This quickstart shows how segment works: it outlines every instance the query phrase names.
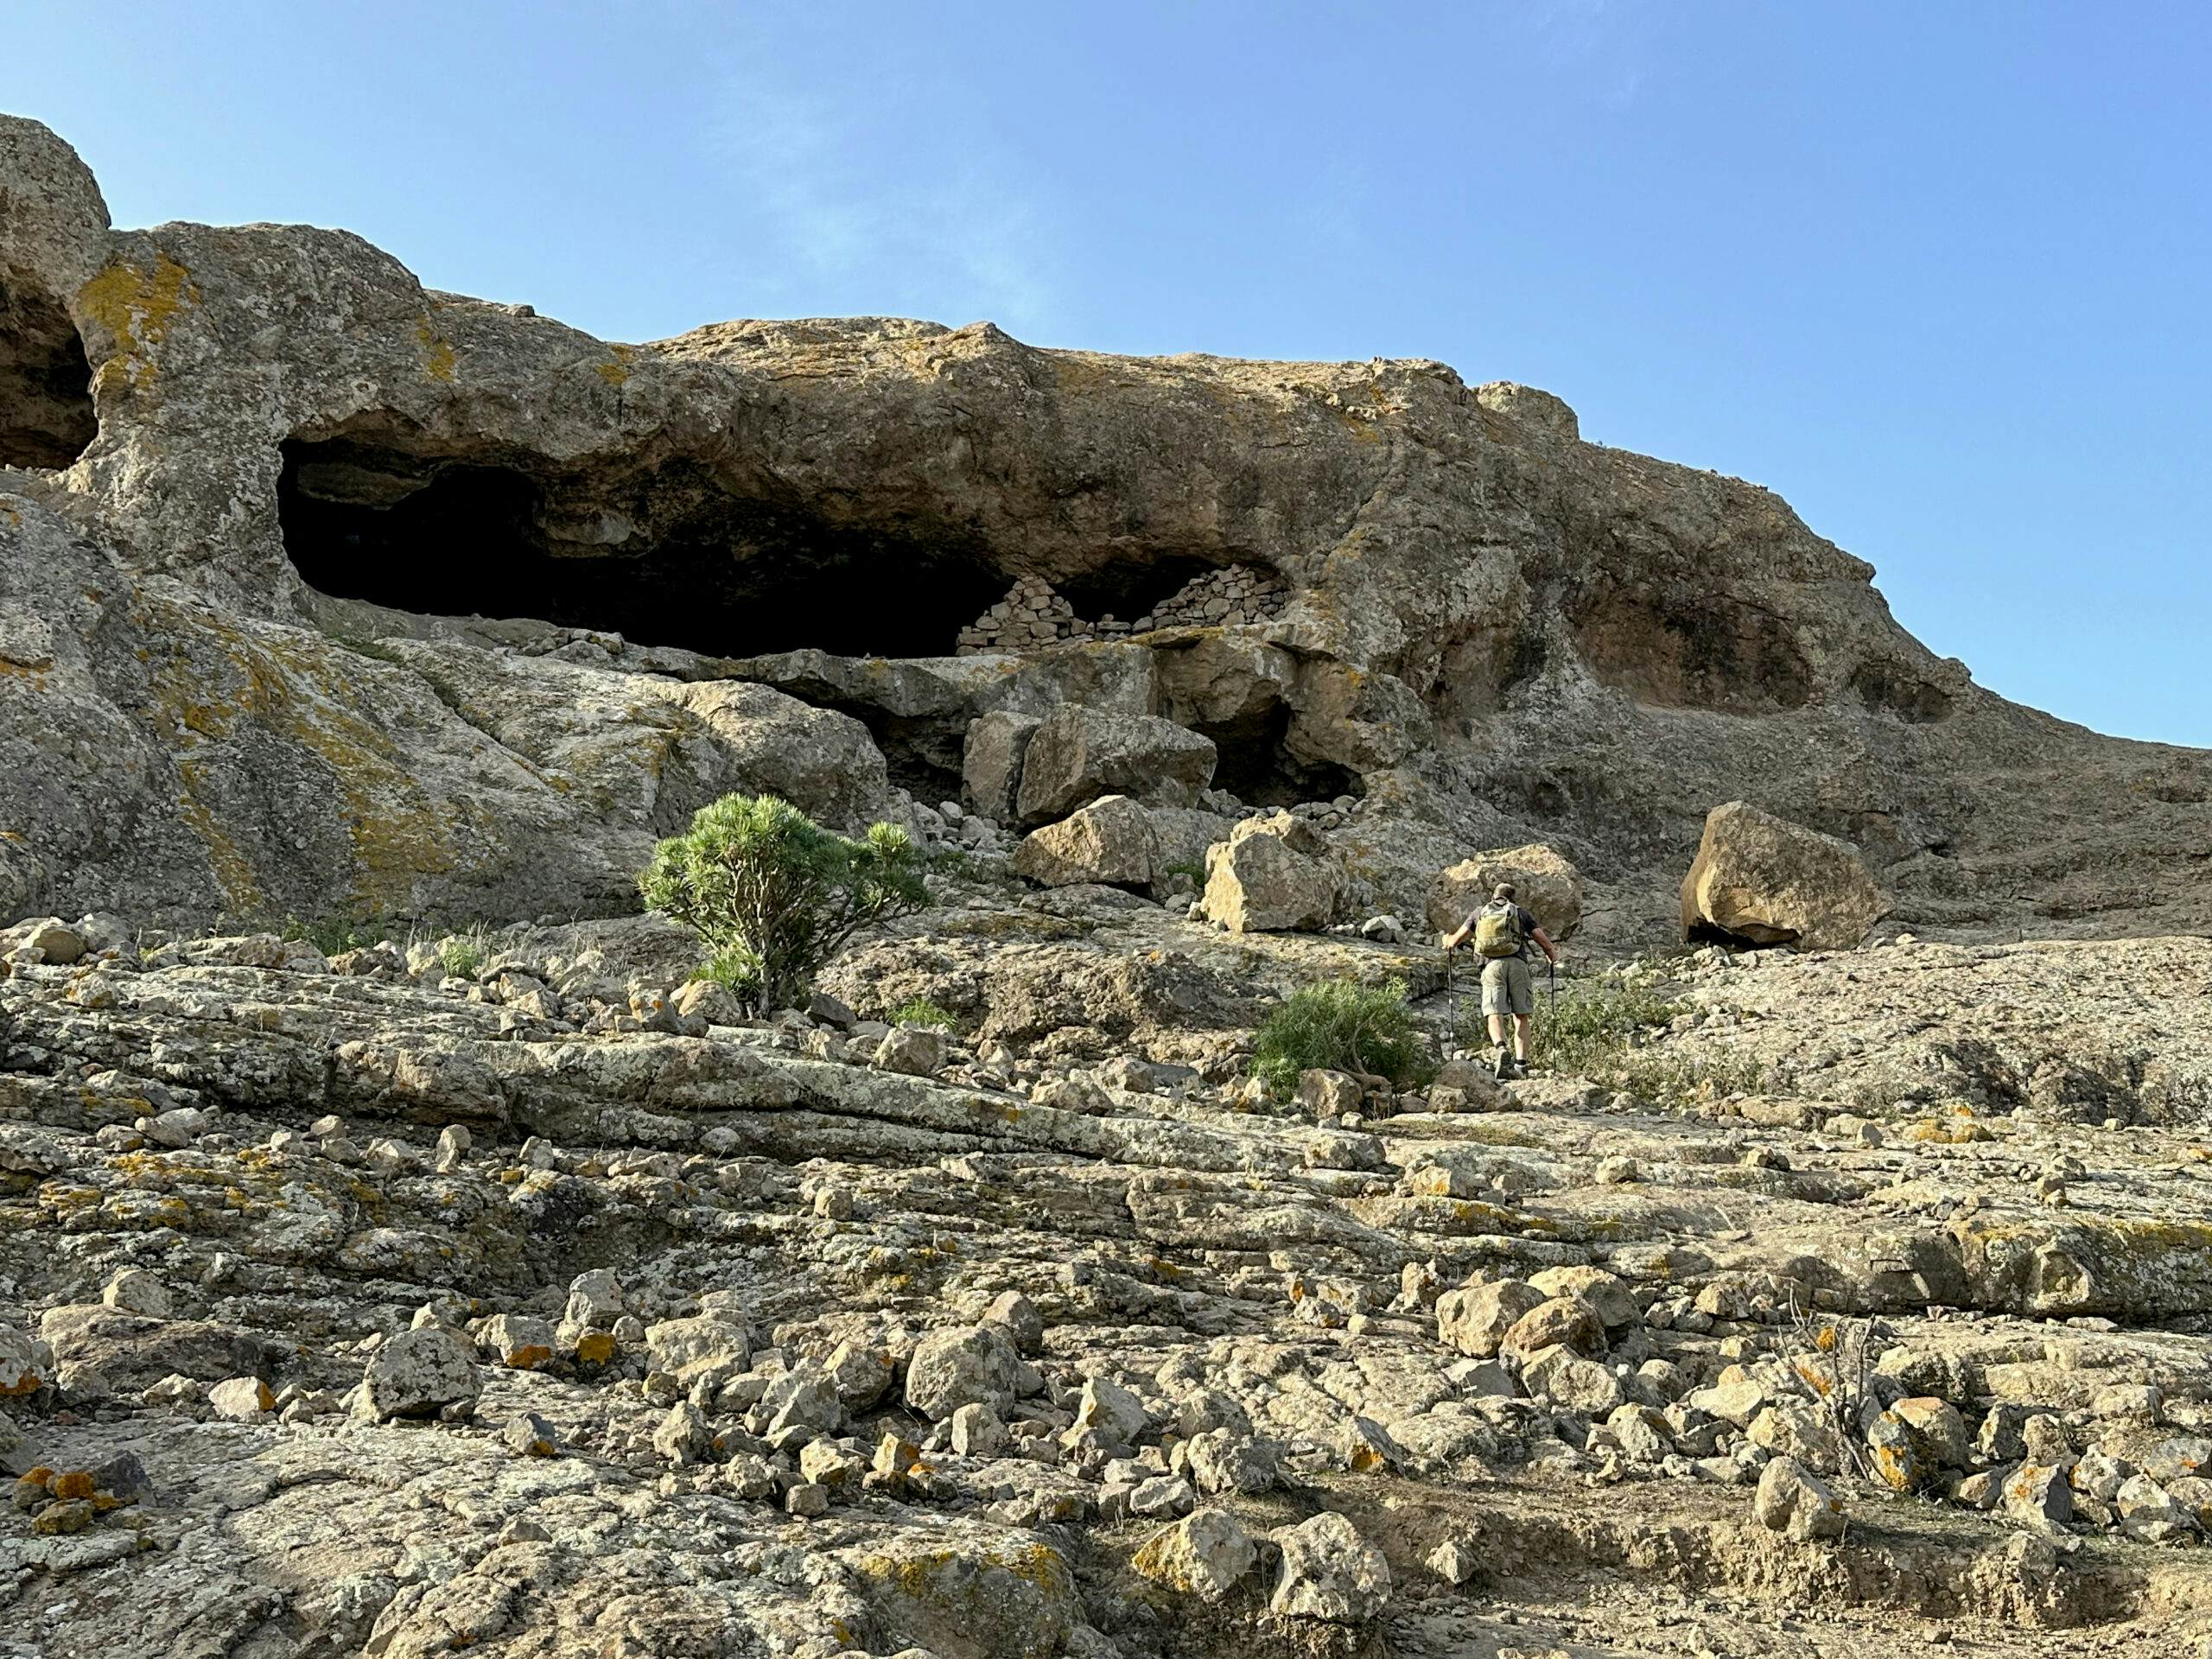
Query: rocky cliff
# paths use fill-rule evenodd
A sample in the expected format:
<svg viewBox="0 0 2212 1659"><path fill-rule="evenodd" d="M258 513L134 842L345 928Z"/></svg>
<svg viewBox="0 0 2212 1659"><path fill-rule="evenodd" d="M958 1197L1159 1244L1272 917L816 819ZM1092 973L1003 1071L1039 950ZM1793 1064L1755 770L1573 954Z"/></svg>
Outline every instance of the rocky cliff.
<svg viewBox="0 0 2212 1659"><path fill-rule="evenodd" d="M2202 868L2212 770L2200 753L2105 740L1995 698L1896 626L1860 562L1819 538L1769 491L1586 442L1557 397L1414 359L1315 365L1034 350L992 328L879 320L722 323L649 346L601 342L529 309L432 291L357 236L300 226L111 228L96 181L65 143L33 122L0 125L0 915L102 908L172 922L335 914L493 918L620 907L646 844L727 787L772 786L842 822L954 798L967 726L995 709L1039 714L1064 700L1168 717L1218 741L1221 787L1246 805L1357 798L1338 841L1382 903L1408 910L1453 849L1548 840L1612 892L1605 909L1625 938L1664 926L1707 807L1739 798L1859 845L1911 926L2113 931L2212 921Z"/></svg>
<svg viewBox="0 0 2212 1659"><path fill-rule="evenodd" d="M2212 1637L2212 1224L2206 1221L2212 946L2152 933L2206 922L2207 756L2103 739L1994 698L1900 631L1855 561L1761 489L1586 443L1559 399L1421 362L1294 365L1034 351L993 329L882 321L724 324L645 346L600 342L518 307L431 292L359 238L301 227L111 229L95 181L51 132L0 118L0 1659L403 1659L465 1650L515 1659L1539 1659L1656 1653L1918 1659L1930 1648L2172 1655ZM732 789L777 791L838 826L894 817L927 842L926 907L858 938L799 1007L755 1011L696 969L700 940L636 904L651 842ZM1574 951L1564 994L1538 1006L1534 1077L1488 1069L1429 937L1504 876ZM1273 1065L1255 1027L1297 989L1388 1033L1390 1056ZM1722 944L1624 962L1629 949L1708 928Z"/></svg>

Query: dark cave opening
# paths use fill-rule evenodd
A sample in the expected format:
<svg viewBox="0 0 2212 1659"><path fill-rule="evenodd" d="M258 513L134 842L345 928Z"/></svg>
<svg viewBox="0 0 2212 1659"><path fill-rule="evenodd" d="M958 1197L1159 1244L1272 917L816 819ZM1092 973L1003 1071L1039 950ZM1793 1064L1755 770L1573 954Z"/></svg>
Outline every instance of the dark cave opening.
<svg viewBox="0 0 2212 1659"><path fill-rule="evenodd" d="M0 465L34 468L60 468L72 465L97 435L97 418L91 391L91 370L82 340L67 312L57 302L0 282Z"/></svg>
<svg viewBox="0 0 2212 1659"><path fill-rule="evenodd" d="M1794 930L1770 930L1777 937L1761 938L1724 928L1700 919L1688 927L1685 936L1686 944L1694 947L1717 945L1735 953L1787 948L1795 944L1799 936Z"/></svg>
<svg viewBox="0 0 2212 1659"><path fill-rule="evenodd" d="M286 441L277 495L285 550L302 578L321 593L419 613L531 619L733 658L812 647L848 656L910 657L949 655L959 630L1003 594L1014 576L948 526L833 524L802 507L731 495L699 464L678 461L590 489L512 464L439 457L339 438Z"/></svg>
<svg viewBox="0 0 2212 1659"><path fill-rule="evenodd" d="M1109 617L1123 624L1138 621L1176 595L1187 583L1219 568L1214 562L1189 554L1125 558L1090 573L1055 581L1055 588L1082 620L1096 622Z"/></svg>
<svg viewBox="0 0 2212 1659"><path fill-rule="evenodd" d="M1246 805L1273 808L1365 794L1359 774L1335 763L1306 761L1292 754L1286 740L1294 713L1287 703L1276 702L1263 713L1230 722L1192 724L1191 728L1214 741L1218 753L1213 786L1228 791Z"/></svg>

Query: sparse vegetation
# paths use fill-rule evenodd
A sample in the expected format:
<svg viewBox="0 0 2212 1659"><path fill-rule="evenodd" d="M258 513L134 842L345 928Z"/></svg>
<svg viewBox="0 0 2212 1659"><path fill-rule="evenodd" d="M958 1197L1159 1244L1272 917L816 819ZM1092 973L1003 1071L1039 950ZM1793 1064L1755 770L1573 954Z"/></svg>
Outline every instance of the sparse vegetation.
<svg viewBox="0 0 2212 1659"><path fill-rule="evenodd" d="M1538 997L1535 1052L1551 1069L1624 1090L1670 1109L1758 1090L1764 1068L1755 1060L1656 1052L1655 1041L1690 1005L1669 999L1637 976L1611 973L1567 985L1555 998Z"/></svg>
<svg viewBox="0 0 2212 1659"><path fill-rule="evenodd" d="M1379 1075L1401 1086L1417 1084L1433 1075L1433 1066L1407 1005L1407 988L1403 981L1393 980L1381 986L1364 986L1347 981L1327 981L1300 988L1272 1011L1259 1029L1250 1070L1279 1097L1292 1092L1302 1071L1317 1068Z"/></svg>
<svg viewBox="0 0 2212 1659"><path fill-rule="evenodd" d="M710 953L702 974L726 986L750 1012L763 1012L803 1001L816 973L860 930L921 909L929 903L919 855L903 829L879 822L857 841L823 829L779 797L732 794L698 810L687 833L662 841L639 880L645 904L698 931Z"/></svg>
<svg viewBox="0 0 2212 1659"><path fill-rule="evenodd" d="M480 923L463 931L449 935L440 942L437 948L439 963L447 976L473 980L480 969L487 954L487 931Z"/></svg>
<svg viewBox="0 0 2212 1659"><path fill-rule="evenodd" d="M1570 982L1557 996L1538 995L1535 1033L1537 1052L1558 1071L1603 1079L1619 1074L1636 1059L1638 1047L1688 1009L1688 1005L1665 998L1654 988L1609 972L1595 978Z"/></svg>
<svg viewBox="0 0 2212 1659"><path fill-rule="evenodd" d="M893 1013L890 1021L896 1026L923 1028L934 1027L950 1032L957 1028L957 1019L951 1013L925 997L918 997L909 1001Z"/></svg>
<svg viewBox="0 0 2212 1659"><path fill-rule="evenodd" d="M288 914L276 930L283 938L307 942L328 957L391 939L395 932L391 925L385 918L334 915L307 918Z"/></svg>

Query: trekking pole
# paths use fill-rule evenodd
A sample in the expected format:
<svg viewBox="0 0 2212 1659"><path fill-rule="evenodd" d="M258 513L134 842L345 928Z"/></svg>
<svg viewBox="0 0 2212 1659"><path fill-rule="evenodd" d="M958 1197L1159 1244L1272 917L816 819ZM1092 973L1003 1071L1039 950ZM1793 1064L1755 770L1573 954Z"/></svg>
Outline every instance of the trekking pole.
<svg viewBox="0 0 2212 1659"><path fill-rule="evenodd" d="M1444 948L1447 1019L1447 1048L1459 1047L1459 1017L1455 989L1453 953L1448 946Z"/></svg>
<svg viewBox="0 0 2212 1659"><path fill-rule="evenodd" d="M1548 1026L1546 1033L1548 1048L1556 1044L1557 993L1557 959L1553 957L1548 964Z"/></svg>

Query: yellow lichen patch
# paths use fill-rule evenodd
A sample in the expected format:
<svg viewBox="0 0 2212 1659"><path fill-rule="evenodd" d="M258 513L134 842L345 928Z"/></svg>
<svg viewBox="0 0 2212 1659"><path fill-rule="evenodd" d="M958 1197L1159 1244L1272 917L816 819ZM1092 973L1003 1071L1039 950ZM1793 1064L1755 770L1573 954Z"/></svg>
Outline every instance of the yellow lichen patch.
<svg viewBox="0 0 2212 1659"><path fill-rule="evenodd" d="M511 1369L520 1370L532 1370L552 1359L552 1351L543 1344L526 1344L518 1346L506 1356L505 1363Z"/></svg>
<svg viewBox="0 0 2212 1659"><path fill-rule="evenodd" d="M77 295L76 309L106 329L118 349L101 364L93 381L96 393L147 387L155 378L158 349L186 305L198 303L200 294L184 267L159 251L149 270L124 259L114 262L88 281Z"/></svg>
<svg viewBox="0 0 2212 1659"><path fill-rule="evenodd" d="M206 798L215 768L194 753L221 744L248 723L303 749L327 766L353 844L358 874L352 902L363 912L404 909L421 877L453 869L477 830L489 830L484 808L433 801L370 702L376 687L346 677L340 666L284 638L197 615L186 638L211 636L215 651L181 651L151 664L154 720L175 753L184 791L179 814L209 849L211 868L234 910L247 914L261 907L254 869Z"/></svg>
<svg viewBox="0 0 2212 1659"><path fill-rule="evenodd" d="M617 344L609 346L610 360L593 365L595 372L608 385L620 389L632 374L632 365L636 355L634 348Z"/></svg>
<svg viewBox="0 0 2212 1659"><path fill-rule="evenodd" d="M456 349L453 342L437 328L427 311L416 322L416 335L424 354L424 372L431 379L449 383L454 379L457 359Z"/></svg>
<svg viewBox="0 0 2212 1659"><path fill-rule="evenodd" d="M617 1344L611 1333L601 1331L592 1331L582 1333L577 1340L575 1351L577 1359L584 1363L602 1364L614 1358Z"/></svg>

